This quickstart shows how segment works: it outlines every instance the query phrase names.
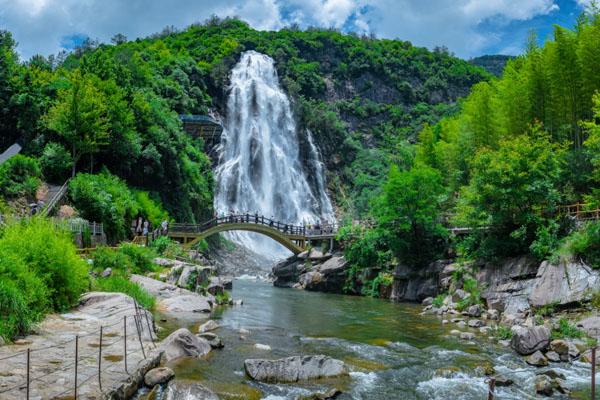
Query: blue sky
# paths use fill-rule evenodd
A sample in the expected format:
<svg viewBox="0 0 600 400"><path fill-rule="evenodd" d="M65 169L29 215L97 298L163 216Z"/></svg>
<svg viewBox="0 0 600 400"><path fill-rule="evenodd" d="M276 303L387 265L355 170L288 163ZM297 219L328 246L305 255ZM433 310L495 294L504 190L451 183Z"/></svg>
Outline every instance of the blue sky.
<svg viewBox="0 0 600 400"><path fill-rule="evenodd" d="M220 16L239 16L258 29L276 30L294 23L304 28L310 26L331 27L388 38L397 38L410 41L416 45L430 47L445 46L460 57L467 58L485 54L517 54L521 52L531 29L536 30L541 41L551 33L553 23L571 27L588 0L0 0L0 29L9 29L18 41L18 51L25 59L37 53L46 55L72 48L87 36L107 43L115 33L122 33L131 39L146 36L171 25L181 29L195 22L202 21L214 14Z"/></svg>

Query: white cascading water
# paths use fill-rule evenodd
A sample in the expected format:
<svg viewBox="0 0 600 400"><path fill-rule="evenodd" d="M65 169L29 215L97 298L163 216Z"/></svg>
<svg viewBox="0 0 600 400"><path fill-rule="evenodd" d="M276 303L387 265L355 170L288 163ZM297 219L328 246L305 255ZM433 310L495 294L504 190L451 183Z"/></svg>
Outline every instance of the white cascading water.
<svg viewBox="0 0 600 400"><path fill-rule="evenodd" d="M217 184L214 207L221 216L231 213L254 213L286 223L294 224L313 223L323 221L333 222L334 212L325 187L324 168L310 132L306 131L308 145L306 158L311 176L307 177L301 162L298 134L288 98L281 88L273 59L254 51L246 51L232 71L226 119L219 149L219 162L215 173ZM229 236L234 240L261 254L277 258L285 256L287 251L277 243L261 235L249 233L236 233Z"/></svg>

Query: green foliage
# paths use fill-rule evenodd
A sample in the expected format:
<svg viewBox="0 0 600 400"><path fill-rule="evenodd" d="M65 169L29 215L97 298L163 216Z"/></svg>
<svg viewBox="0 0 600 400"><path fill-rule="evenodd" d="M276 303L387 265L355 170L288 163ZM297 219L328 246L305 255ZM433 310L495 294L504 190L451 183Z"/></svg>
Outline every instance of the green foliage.
<svg viewBox="0 0 600 400"><path fill-rule="evenodd" d="M472 163L471 179L469 185L463 189L459 203L457 220L468 226L482 228L478 233L480 237L473 251L484 257L503 255L523 254L531 250L531 246L540 253L547 253L539 249L545 248L536 240L548 242L547 233L553 219L547 215L552 215L561 199L559 187L562 159L562 147L551 142L548 135L535 128L527 134L517 136L500 142L496 151L484 147L477 153ZM547 254L537 254L543 256Z"/></svg>
<svg viewBox="0 0 600 400"><path fill-rule="evenodd" d="M81 293L88 288L87 264L77 255L71 234L58 228L50 221L40 218L33 218L15 222L10 222L0 230L0 291L0 313L4 319L5 313L9 314L5 325L0 326L0 335L6 335L7 340L24 332L30 324L39 320L46 313L52 311L63 311L77 302ZM24 318L18 317L25 314Z"/></svg>
<svg viewBox="0 0 600 400"><path fill-rule="evenodd" d="M144 274L148 272L153 272L157 271L157 268L153 261L157 254L150 248L130 243L124 243L119 246L118 251L122 253L127 257L128 257L131 263L131 273L138 274Z"/></svg>
<svg viewBox="0 0 600 400"><path fill-rule="evenodd" d="M0 337L9 340L19 335L27 332L32 322L32 318L26 302L21 292L12 280L0 280Z"/></svg>
<svg viewBox="0 0 600 400"><path fill-rule="evenodd" d="M228 304L231 298L228 292L226 291L221 292L223 293L217 293L217 295L215 297L217 304L224 305Z"/></svg>
<svg viewBox="0 0 600 400"><path fill-rule="evenodd" d="M127 278L117 275L104 278L98 278L93 283L94 290L108 292L117 292L127 294L136 300L140 305L149 310L153 309L156 301L154 297L136 283L129 281Z"/></svg>
<svg viewBox="0 0 600 400"><path fill-rule="evenodd" d="M508 326L498 324L495 333L495 337L500 340L509 340L511 339L513 335L513 331Z"/></svg>
<svg viewBox="0 0 600 400"><path fill-rule="evenodd" d="M49 128L64 138L71 148L72 166L72 173L74 177L77 164L83 155L91 156L99 151L101 146L108 144L110 136L107 100L95 84L95 77L91 75L83 75L80 70L76 70L69 76L69 87L59 90L56 102L48 112L46 119ZM91 160L90 167L94 166Z"/></svg>
<svg viewBox="0 0 600 400"><path fill-rule="evenodd" d="M553 329L552 333L551 335L552 339L575 338L582 338L584 333L580 330L573 324L568 320L562 317L558 322L558 329Z"/></svg>
<svg viewBox="0 0 600 400"><path fill-rule="evenodd" d="M73 163L72 157L64 147L58 143L50 142L45 146L42 154L39 160L42 170L44 176L47 181L55 183L63 183L68 177L72 169Z"/></svg>
<svg viewBox="0 0 600 400"><path fill-rule="evenodd" d="M408 171L401 172L397 167L392 166L379 203L375 213L378 222L388 233L388 240L386 244L400 261L414 267L421 267L436 258L443 248L446 232L440 223L439 215L440 205L443 199L444 190L439 173L430 167L419 165Z"/></svg>
<svg viewBox="0 0 600 400"><path fill-rule="evenodd" d="M40 183L41 172L39 164L36 159L18 154L4 163L0 165L0 195L7 197L28 196L33 197Z"/></svg>
<svg viewBox="0 0 600 400"><path fill-rule="evenodd" d="M442 307L444 303L444 299L446 298L448 294L446 293L443 293L439 294L433 299L432 304L434 307L438 308Z"/></svg>
<svg viewBox="0 0 600 400"><path fill-rule="evenodd" d="M593 268L600 268L600 221L590 221L564 238L554 254L553 261L567 261L575 257L581 258Z"/></svg>
<svg viewBox="0 0 600 400"><path fill-rule="evenodd" d="M388 287L392 284L393 280L392 274L385 272L380 272L372 281L368 282L364 282L363 286L361 290L361 294L365 296L375 297L379 297L381 287Z"/></svg>
<svg viewBox="0 0 600 400"><path fill-rule="evenodd" d="M186 252L182 248L181 244L173 240L166 236L161 236L151 242L150 247L160 256L167 258L174 259L177 257L185 257L187 256Z"/></svg>
<svg viewBox="0 0 600 400"><path fill-rule="evenodd" d="M74 205L80 212L82 217L88 220L103 223L109 239L114 242L126 238L130 227L131 221L139 215L150 220L156 228L163 219L167 218L167 214L162 208L160 204L152 200L148 194L140 191L134 192L130 190L124 181L106 171L95 175L79 173L69 184L69 193Z"/></svg>
<svg viewBox="0 0 600 400"><path fill-rule="evenodd" d="M558 305L558 302L554 302L556 303L551 303L535 309L535 314L536 316L545 317L549 317L553 315Z"/></svg>
<svg viewBox="0 0 600 400"><path fill-rule="evenodd" d="M132 267L130 258L124 252L107 247L98 247L93 253L93 270L98 273L103 271L108 268L112 269L114 271L131 271Z"/></svg>

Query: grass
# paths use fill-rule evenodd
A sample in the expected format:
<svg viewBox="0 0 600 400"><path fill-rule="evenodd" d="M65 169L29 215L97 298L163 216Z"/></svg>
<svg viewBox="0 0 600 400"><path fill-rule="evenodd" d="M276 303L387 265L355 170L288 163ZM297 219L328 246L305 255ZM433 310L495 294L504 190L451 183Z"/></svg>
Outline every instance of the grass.
<svg viewBox="0 0 600 400"><path fill-rule="evenodd" d="M568 320L562 317L558 322L558 329L554 329L552 332L552 339L577 338L582 338L584 335L584 333Z"/></svg>
<svg viewBox="0 0 600 400"><path fill-rule="evenodd" d="M153 309L157 300L149 293L137 284L128 280L129 279L116 275L105 278L100 278L94 281L93 286L95 290L106 292L117 292L127 294L136 300L140 305L149 310Z"/></svg>
<svg viewBox="0 0 600 400"><path fill-rule="evenodd" d="M503 325L498 325L495 333L496 337L500 340L509 340L511 339L513 335L513 331L508 327Z"/></svg>
<svg viewBox="0 0 600 400"><path fill-rule="evenodd" d="M439 308L443 306L444 299L446 298L447 294L443 293L438 295L433 299L432 304L434 307Z"/></svg>

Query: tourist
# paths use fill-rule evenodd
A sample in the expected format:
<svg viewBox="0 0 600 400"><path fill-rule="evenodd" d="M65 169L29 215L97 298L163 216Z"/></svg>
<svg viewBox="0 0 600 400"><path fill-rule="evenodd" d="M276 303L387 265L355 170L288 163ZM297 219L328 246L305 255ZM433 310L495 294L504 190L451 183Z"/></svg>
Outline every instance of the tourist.
<svg viewBox="0 0 600 400"><path fill-rule="evenodd" d="M149 228L149 222L148 220L144 220L143 224L143 228L142 235L144 236L148 236Z"/></svg>
<svg viewBox="0 0 600 400"><path fill-rule="evenodd" d="M137 223L136 231L135 231L137 236L139 236L142 234L143 230L143 220L141 216L138 216Z"/></svg>
<svg viewBox="0 0 600 400"><path fill-rule="evenodd" d="M167 220L163 220L161 224L162 232L163 235L167 235L168 231L168 222Z"/></svg>

